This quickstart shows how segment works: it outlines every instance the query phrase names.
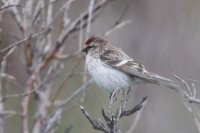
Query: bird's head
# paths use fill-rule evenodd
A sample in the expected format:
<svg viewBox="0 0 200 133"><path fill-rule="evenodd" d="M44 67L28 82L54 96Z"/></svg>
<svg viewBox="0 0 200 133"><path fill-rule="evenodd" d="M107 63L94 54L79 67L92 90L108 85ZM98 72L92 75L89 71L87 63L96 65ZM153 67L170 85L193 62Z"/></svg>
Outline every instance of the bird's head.
<svg viewBox="0 0 200 133"><path fill-rule="evenodd" d="M84 48L81 50L87 54L91 49L94 49L99 48L107 44L107 41L102 38L98 36L93 36L89 37L85 43Z"/></svg>

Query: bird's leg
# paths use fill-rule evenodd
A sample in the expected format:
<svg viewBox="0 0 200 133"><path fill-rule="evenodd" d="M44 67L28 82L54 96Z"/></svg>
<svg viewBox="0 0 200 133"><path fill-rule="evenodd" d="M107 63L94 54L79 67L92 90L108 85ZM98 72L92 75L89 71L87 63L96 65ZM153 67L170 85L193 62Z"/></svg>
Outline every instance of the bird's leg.
<svg viewBox="0 0 200 133"><path fill-rule="evenodd" d="M113 93L112 91L110 95L109 106L109 115L112 115L112 110L113 102L117 99L115 99L117 94L120 92L120 89L117 89L113 91Z"/></svg>
<svg viewBox="0 0 200 133"><path fill-rule="evenodd" d="M127 96L128 98L131 90L131 86L130 85L127 92Z"/></svg>
<svg viewBox="0 0 200 133"><path fill-rule="evenodd" d="M121 102L120 106L121 110L124 110L128 101L129 95L131 90L131 86L130 85L127 91L127 93L125 89L123 89L122 95Z"/></svg>
<svg viewBox="0 0 200 133"><path fill-rule="evenodd" d="M116 95L119 94L120 90L119 88L111 92L110 93L109 99L111 100L113 97L113 101L114 100L116 100ZM114 98L115 98L115 99L114 99Z"/></svg>

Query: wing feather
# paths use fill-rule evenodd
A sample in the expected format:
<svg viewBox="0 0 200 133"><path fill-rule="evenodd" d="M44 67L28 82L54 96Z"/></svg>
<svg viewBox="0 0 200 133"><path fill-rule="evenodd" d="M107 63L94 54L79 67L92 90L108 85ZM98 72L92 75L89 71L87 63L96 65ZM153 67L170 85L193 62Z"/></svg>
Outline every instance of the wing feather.
<svg viewBox="0 0 200 133"><path fill-rule="evenodd" d="M123 72L133 77L137 77L137 78L149 81L151 81L151 76L148 75L147 71L146 71L144 66L136 62L131 58L123 52L121 50L120 52L114 49L109 49L102 52L102 54L100 56L100 60L106 64L106 65L115 69Z"/></svg>

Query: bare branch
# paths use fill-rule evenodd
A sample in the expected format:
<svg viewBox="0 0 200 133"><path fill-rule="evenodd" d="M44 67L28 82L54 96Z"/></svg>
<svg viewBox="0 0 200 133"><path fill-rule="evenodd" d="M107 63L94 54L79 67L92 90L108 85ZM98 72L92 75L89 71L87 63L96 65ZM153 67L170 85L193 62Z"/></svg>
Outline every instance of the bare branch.
<svg viewBox="0 0 200 133"><path fill-rule="evenodd" d="M118 24L111 29L106 32L105 35L106 36L108 36L115 31L133 22L131 20L127 20L125 21L124 21Z"/></svg>
<svg viewBox="0 0 200 133"><path fill-rule="evenodd" d="M67 104L77 96L84 90L89 86L87 85L89 85L94 81L91 79L89 80L80 87L80 88L73 92L73 94L72 94L65 100L61 102L59 102L58 106L62 107L63 106Z"/></svg>
<svg viewBox="0 0 200 133"><path fill-rule="evenodd" d="M193 115L194 121L197 127L199 132L200 132L200 116L196 110L197 109L193 106L191 106L191 102L192 103L200 104L200 99L196 97L196 87L194 83L193 82L190 88L190 86L185 80L176 75L174 75L176 79L182 83L183 87L182 89L181 87L182 91L181 89L180 94L183 98L183 100L182 101L187 110ZM198 83L200 82L198 81L197 81Z"/></svg>
<svg viewBox="0 0 200 133"><path fill-rule="evenodd" d="M58 126L56 125L58 125L60 120L62 117L61 118L62 114L62 108L58 108L60 109L56 109L56 111L51 115L49 117L45 124L43 131L43 133L48 133L52 130L50 129L54 129L54 128Z"/></svg>
<svg viewBox="0 0 200 133"><path fill-rule="evenodd" d="M120 116L120 118L124 116L128 116L131 115L136 112L140 110L141 110L141 107L142 109L144 105L146 100L147 100L147 97L144 97L142 101L137 105L133 108L129 110L125 111L122 112Z"/></svg>
<svg viewBox="0 0 200 133"><path fill-rule="evenodd" d="M69 34L71 34L71 33L76 31L80 29L80 27L81 21L86 20L88 19L89 15L89 11L87 11L82 14L84 15L82 15L73 22L70 25L67 29L63 31L63 32L58 39L57 44L57 46L58 48L62 46L67 38L68 38ZM93 9L93 14L97 12L107 4L108 0L102 0L102 1L95 5ZM85 27L87 23L85 23L83 27Z"/></svg>
<svg viewBox="0 0 200 133"><path fill-rule="evenodd" d="M7 58L14 50L14 48L10 49L1 53L0 56L0 99L2 99L3 95L3 89L4 91L3 84L3 74L4 74L6 70ZM4 121L3 117L0 117L0 132L4 132ZM4 107L4 103L2 102L0 102L0 111L1 113L5 112Z"/></svg>
<svg viewBox="0 0 200 133"><path fill-rule="evenodd" d="M89 34L91 31L91 24L93 15L93 11L95 0L90 0L90 2L88 10L89 13L87 22L88 24L86 30L86 38L88 38ZM83 25L82 24L82 26L83 26Z"/></svg>
<svg viewBox="0 0 200 133"><path fill-rule="evenodd" d="M4 52L5 53L12 49L12 48L15 49L13 48L19 46L23 44L28 44L26 42L31 40L32 39L39 37L40 35L48 33L50 30L51 29L43 29L45 30L41 30L40 32L33 34L33 35L18 41L11 44L7 47L1 50L0 51L0 55L3 54L4 56Z"/></svg>
<svg viewBox="0 0 200 133"><path fill-rule="evenodd" d="M177 80L181 82L184 86L184 88L182 88L182 92L185 99L186 98L187 99L189 103L195 103L200 104L200 98L199 100L196 96L196 87L194 83L192 83L191 87L189 86L187 82L183 79L176 75L174 75ZM185 87L186 90L184 90Z"/></svg>
<svg viewBox="0 0 200 133"><path fill-rule="evenodd" d="M129 116L138 111L143 107L146 102L145 102L147 98L148 97L144 97L142 101L133 108L127 111L125 110L126 104L128 101L129 94L130 92L130 87L126 94L124 90L123 93L123 97L122 97L120 105L116 112L113 114L112 110L113 102L116 97L117 94L119 94L119 91L117 89L111 94L109 104L109 108L107 114L102 107L102 110L101 108L102 115L105 121L105 123L104 123L100 121L93 120L89 115L86 110L86 109L81 106L80 107L82 112L88 120L93 127L94 129L102 131L106 133L120 133L121 131L120 132L119 120L124 116Z"/></svg>
<svg viewBox="0 0 200 133"><path fill-rule="evenodd" d="M119 17L115 22L113 26L110 26L112 27L108 29L110 30L108 30L102 35L105 36L103 35L108 36L109 35L114 31L126 25L127 24L122 24L125 23L127 22L126 21L130 21L131 21L130 24L131 22L132 24L132 20L128 20L124 21L123 23L122 21L122 20L129 7L130 3L130 0L129 1L127 4Z"/></svg>
<svg viewBox="0 0 200 133"><path fill-rule="evenodd" d="M100 121L96 121L91 119L88 113L84 107L80 106L80 108L82 112L88 120L93 127L94 129L102 131L105 133L110 133L107 127L105 127L103 123Z"/></svg>
<svg viewBox="0 0 200 133"><path fill-rule="evenodd" d="M23 23L22 18L19 12L19 11L16 6L14 6L11 8L12 12L11 13L13 16L21 32L24 30L22 25ZM13 3L17 5L19 4L17 0L16 3ZM14 2L14 1L13 0L13 2Z"/></svg>
<svg viewBox="0 0 200 133"><path fill-rule="evenodd" d="M23 5L17 4L11 4L7 5L3 5L1 8L0 6L0 12L15 6L18 7L25 7Z"/></svg>
<svg viewBox="0 0 200 133"><path fill-rule="evenodd" d="M11 48L0 51L0 63L3 59L4 58L5 58L11 54L14 50L16 48L12 47Z"/></svg>

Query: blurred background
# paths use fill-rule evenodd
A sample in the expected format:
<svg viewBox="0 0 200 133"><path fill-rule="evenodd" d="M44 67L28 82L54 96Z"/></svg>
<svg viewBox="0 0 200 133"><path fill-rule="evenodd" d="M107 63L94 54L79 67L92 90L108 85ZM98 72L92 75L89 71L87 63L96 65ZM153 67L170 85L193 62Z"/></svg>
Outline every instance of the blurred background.
<svg viewBox="0 0 200 133"><path fill-rule="evenodd" d="M112 27L123 13L122 21L131 20L132 22L113 32L104 38L113 43L114 46L119 47L131 57L145 66L148 70L169 78L174 80L173 73L184 78L200 80L200 57L199 53L200 47L200 1L196 0L111 0L108 4L91 25L91 34L102 35ZM129 108L138 103L144 96L148 96L148 102L143 111L140 119L133 132L142 133L153 133L157 132L168 133L178 132L187 133L197 133L198 129L194 121L194 117L184 106L179 95L173 91L165 88L153 85L138 85L133 87L129 101ZM92 118L97 119L101 118L101 107L107 108L109 93L105 90L98 88L96 84L92 83L86 90L73 100L65 107L66 111L63 114L56 132L60 133L65 131L66 128L72 125L71 133L89 133L100 132L94 130L88 121L80 111L79 105L86 107ZM26 64L23 55L23 51L19 46L9 57L7 63L7 73L13 75L22 88L17 88L6 81L3 82L7 94L17 93L22 92L26 84L28 76L26 69ZM9 12L5 11L1 19L0 26L1 30L0 35L0 48L2 49L6 47L17 40L16 38L22 36L16 24ZM83 75L77 74L68 80L67 84L63 88L59 95L59 99L65 99L81 86L83 79ZM88 9L90 0L75 0L71 5L68 15L71 20L79 17L82 12ZM52 84L55 87L62 83L69 73L74 64L77 60L73 58L71 59L62 61L62 68ZM65 42L65 46L62 51L64 53L71 53L78 48L79 39L79 31L71 35ZM5 133L20 132L19 115L6 119L5 124ZM9 110L20 110L21 98L8 99L5 103L5 108ZM130 117L124 118L120 121L122 132L126 132L132 124L135 118L135 114ZM30 126L33 122L34 112L37 104L33 95L29 106L30 112ZM56 20L54 24L55 28L52 34L53 42L57 39L57 35L59 32L59 27ZM80 65L76 68L75 72L80 73L84 72L84 60L81 60ZM54 12L56 12L65 1L60 1L55 3ZM82 44L84 43L86 30L84 28ZM199 91L198 85L197 92ZM196 105L198 110L198 105Z"/></svg>

